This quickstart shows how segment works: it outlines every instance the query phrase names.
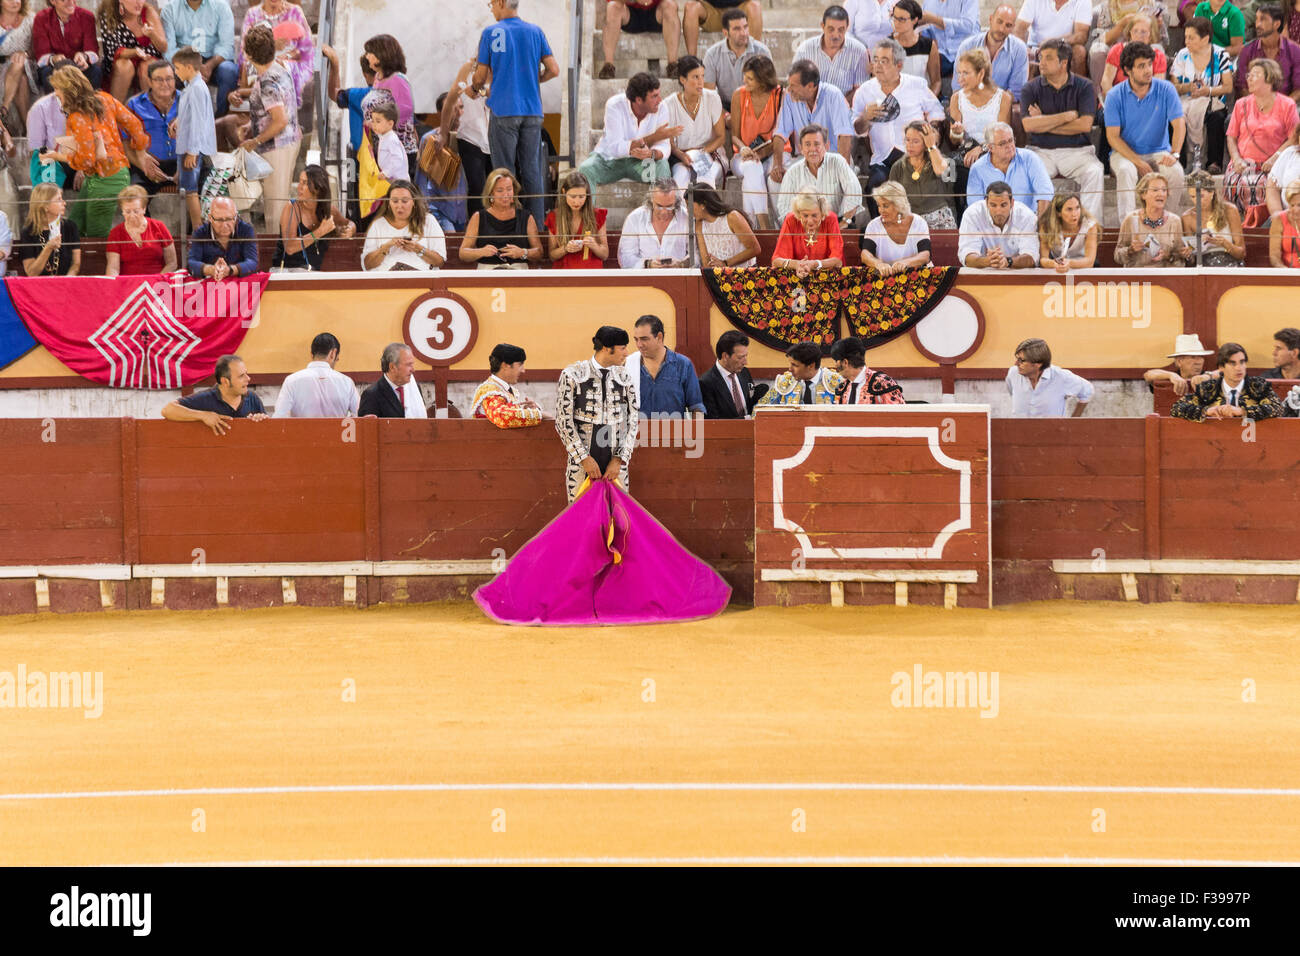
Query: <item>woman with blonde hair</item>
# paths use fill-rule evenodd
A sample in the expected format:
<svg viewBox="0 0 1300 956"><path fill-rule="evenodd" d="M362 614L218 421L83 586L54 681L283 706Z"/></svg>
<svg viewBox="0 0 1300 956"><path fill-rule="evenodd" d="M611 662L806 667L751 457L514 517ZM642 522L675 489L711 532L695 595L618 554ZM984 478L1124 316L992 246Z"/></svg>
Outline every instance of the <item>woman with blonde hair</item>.
<svg viewBox="0 0 1300 956"><path fill-rule="evenodd" d="M1300 268L1300 180L1286 187L1283 191L1283 200L1287 207L1283 212L1273 217L1270 224L1269 247L1270 262L1273 267L1293 269Z"/></svg>
<svg viewBox="0 0 1300 956"><path fill-rule="evenodd" d="M591 186L586 176L576 169L564 175L559 184L559 194L555 210L547 213L545 224L548 234L548 252L553 268L569 269L602 268L610 252L606 228L607 210L595 208Z"/></svg>
<svg viewBox="0 0 1300 956"><path fill-rule="evenodd" d="M1224 197L1244 213L1252 206L1265 204L1267 176L1281 153L1293 141L1300 119L1295 101L1280 92L1284 81L1278 61L1267 58L1256 58L1250 62L1246 76L1247 94L1235 102L1227 130L1227 144L1230 161L1223 180Z"/></svg>
<svg viewBox="0 0 1300 956"><path fill-rule="evenodd" d="M102 44L105 67L103 79L114 98L124 104L134 86L148 91L147 67L153 61L161 58L168 48L168 41L159 12L145 0L100 0L97 15L97 25Z"/></svg>
<svg viewBox="0 0 1300 956"><path fill-rule="evenodd" d="M520 183L508 169L498 168L488 174L482 195L483 209L469 218L460 249L460 259L467 264L476 264L479 269L495 269L502 268L525 269L542 258L542 248L535 219L519 200Z"/></svg>
<svg viewBox="0 0 1300 956"><path fill-rule="evenodd" d="M1109 54L1114 45L1124 41L1133 21L1139 16L1147 16L1151 22L1151 46L1161 47L1168 42L1168 29L1162 0L1103 0L1096 7L1096 30L1093 43L1089 50L1089 74L1095 85L1100 85Z"/></svg>
<svg viewBox="0 0 1300 956"><path fill-rule="evenodd" d="M1039 217L1040 252L1039 257L1041 267L1064 274L1073 269L1092 268L1095 264L1100 228L1099 224L1083 207L1078 193L1071 191L1060 191Z"/></svg>
<svg viewBox="0 0 1300 956"><path fill-rule="evenodd" d="M130 151L143 152L149 146L150 140L137 116L106 92L96 92L81 71L74 66L62 66L51 77L51 84L67 118L66 131L76 142L69 166L83 175L84 181L71 215L84 237L107 237L112 225L118 196L130 181L124 135L128 138Z"/></svg>
<svg viewBox="0 0 1300 956"><path fill-rule="evenodd" d="M958 55L953 74L953 94L949 102L949 140L956 149L954 158L957 163L954 192L960 202L966 196L969 170L986 150L986 130L995 123L1010 124L1013 98L994 83L989 57L981 45Z"/></svg>
<svg viewBox="0 0 1300 956"><path fill-rule="evenodd" d="M922 268L931 262L931 241L927 222L922 216L912 212L907 192L901 184L891 180L881 184L872 193L880 214L866 225L861 238L861 262L884 277L902 273L909 269Z"/></svg>
<svg viewBox="0 0 1300 956"><path fill-rule="evenodd" d="M118 206L124 220L110 231L108 238L105 275L111 277L119 275L154 275L176 271L178 259L173 237L164 223L146 216L148 193L142 186L133 184L122 190L118 197Z"/></svg>
<svg viewBox="0 0 1300 956"><path fill-rule="evenodd" d="M1183 231L1182 220L1177 216L1166 211L1169 189L1167 177L1153 171L1142 177L1136 185L1137 208L1124 219L1115 248L1115 258L1118 265L1125 267L1159 267L1182 266L1191 256L1191 251L1182 242Z"/></svg>
<svg viewBox="0 0 1300 956"><path fill-rule="evenodd" d="M66 212L66 203L61 189L54 184L44 183L34 187L29 198L29 209L19 241L19 252L24 272L28 276L47 275L74 276L79 273L81 255L79 230L72 221L63 218Z"/></svg>
<svg viewBox="0 0 1300 956"><path fill-rule="evenodd" d="M812 186L805 186L794 196L790 212L783 222L771 262L773 268L791 268L801 277L825 268L841 268L843 264L843 240L837 215L828 211L825 198Z"/></svg>
<svg viewBox="0 0 1300 956"><path fill-rule="evenodd" d="M1168 68L1167 56L1161 46L1157 45L1154 36L1154 18L1148 13L1137 13L1125 18L1129 23L1122 31L1123 35L1122 39L1114 43L1108 52L1105 66L1099 86L1102 95L1107 94L1115 85L1126 80L1127 76L1121 64L1122 50L1128 42L1144 43L1152 46L1154 52L1153 67L1155 77L1162 78L1166 75Z"/></svg>
<svg viewBox="0 0 1300 956"><path fill-rule="evenodd" d="M1187 176L1185 190L1193 205L1182 216L1184 236L1195 238L1198 232L1197 204L1200 208L1199 225L1202 254L1200 264L1209 267L1243 267L1246 254L1242 217L1235 205L1223 201L1212 176L1203 170L1197 170Z"/></svg>

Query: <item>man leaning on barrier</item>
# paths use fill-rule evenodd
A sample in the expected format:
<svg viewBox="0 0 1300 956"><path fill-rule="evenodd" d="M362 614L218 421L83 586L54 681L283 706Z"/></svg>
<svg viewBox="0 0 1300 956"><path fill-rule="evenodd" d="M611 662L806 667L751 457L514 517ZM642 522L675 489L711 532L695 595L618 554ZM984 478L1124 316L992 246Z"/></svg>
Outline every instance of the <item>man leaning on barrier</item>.
<svg viewBox="0 0 1300 956"><path fill-rule="evenodd" d="M216 364L214 374L216 381L215 387L171 402L161 410L163 419L175 422L203 422L218 436L226 435L233 418L247 418L256 422L268 418L261 400L250 388L250 376L241 357L234 354L220 356Z"/></svg>

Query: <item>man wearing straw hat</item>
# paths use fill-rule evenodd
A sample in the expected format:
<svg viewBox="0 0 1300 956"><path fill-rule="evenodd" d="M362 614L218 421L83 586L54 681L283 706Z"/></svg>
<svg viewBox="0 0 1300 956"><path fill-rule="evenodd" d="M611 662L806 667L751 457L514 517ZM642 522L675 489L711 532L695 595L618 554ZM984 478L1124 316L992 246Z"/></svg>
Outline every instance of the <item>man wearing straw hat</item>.
<svg viewBox="0 0 1300 956"><path fill-rule="evenodd" d="M1203 373L1205 357L1214 353L1203 348L1198 334L1180 334L1176 336L1175 351L1166 356L1174 360L1175 371L1166 368L1149 370L1144 375L1144 379L1153 390L1156 382L1168 382L1172 387L1176 396L1182 397L1192 388L1211 378L1216 377L1217 373Z"/></svg>

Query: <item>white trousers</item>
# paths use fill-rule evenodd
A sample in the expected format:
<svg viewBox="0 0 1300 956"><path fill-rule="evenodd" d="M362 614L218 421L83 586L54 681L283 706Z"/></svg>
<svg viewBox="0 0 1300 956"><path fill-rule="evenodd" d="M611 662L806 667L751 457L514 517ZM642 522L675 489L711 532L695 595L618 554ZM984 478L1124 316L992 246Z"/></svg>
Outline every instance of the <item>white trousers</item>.
<svg viewBox="0 0 1300 956"><path fill-rule="evenodd" d="M771 157L761 161L752 159L741 159L738 153L731 160L731 172L742 179L743 201L743 211L751 217L761 214L770 214L770 203L768 191L768 176L772 163Z"/></svg>
<svg viewBox="0 0 1300 956"><path fill-rule="evenodd" d="M1030 146L1030 150L1037 154L1046 167L1049 175L1069 178L1078 184L1081 204L1099 225L1102 221L1104 168L1093 147L1078 147L1045 149Z"/></svg>

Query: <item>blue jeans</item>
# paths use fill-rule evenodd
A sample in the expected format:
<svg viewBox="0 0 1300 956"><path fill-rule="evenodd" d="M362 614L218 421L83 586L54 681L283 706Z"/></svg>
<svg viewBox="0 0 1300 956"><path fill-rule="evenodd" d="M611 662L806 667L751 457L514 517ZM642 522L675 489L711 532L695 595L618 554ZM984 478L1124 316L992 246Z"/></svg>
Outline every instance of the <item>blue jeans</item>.
<svg viewBox="0 0 1300 956"><path fill-rule="evenodd" d="M213 73L212 79L217 89L217 99L215 116L220 117L225 115L229 109L228 95L237 87L238 75L238 69L235 62L230 60L226 60L217 66Z"/></svg>
<svg viewBox="0 0 1300 956"><path fill-rule="evenodd" d="M489 139L493 168L507 168L521 181L523 197L522 202L532 215L540 233L544 226L544 186L541 136L542 116L499 116L492 113L489 123Z"/></svg>

